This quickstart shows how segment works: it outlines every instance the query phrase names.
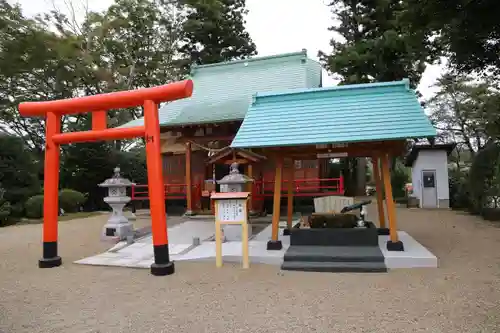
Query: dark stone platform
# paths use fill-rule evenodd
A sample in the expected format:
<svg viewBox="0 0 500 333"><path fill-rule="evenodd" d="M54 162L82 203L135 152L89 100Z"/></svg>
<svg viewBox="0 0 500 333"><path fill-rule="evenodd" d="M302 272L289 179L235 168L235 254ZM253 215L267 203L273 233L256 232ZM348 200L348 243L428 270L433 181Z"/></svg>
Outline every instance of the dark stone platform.
<svg viewBox="0 0 500 333"><path fill-rule="evenodd" d="M349 273L383 273L387 272L387 269L383 262L382 263L378 262L284 262L282 266L282 270L300 271L311 272L323 272L340 273L344 272Z"/></svg>
<svg viewBox="0 0 500 333"><path fill-rule="evenodd" d="M379 233L382 232L371 222L366 222L368 228L312 228L302 229L295 227L290 232L290 246L285 254L282 269L287 270L319 272L387 272L384 255L379 247L378 240Z"/></svg>
<svg viewBox="0 0 500 333"><path fill-rule="evenodd" d="M379 247L369 246L290 246L284 256L284 261L282 265L283 270L309 271L318 272L388 272L384 262L384 257Z"/></svg>
<svg viewBox="0 0 500 333"><path fill-rule="evenodd" d="M379 247L363 246L290 246L284 256L284 261L299 261L322 262L364 262L368 261L375 262L384 262L384 257Z"/></svg>
<svg viewBox="0 0 500 333"><path fill-rule="evenodd" d="M290 232L290 242L291 246L374 246L378 246L378 230L372 222L366 222L368 228L306 228L308 229L293 228Z"/></svg>

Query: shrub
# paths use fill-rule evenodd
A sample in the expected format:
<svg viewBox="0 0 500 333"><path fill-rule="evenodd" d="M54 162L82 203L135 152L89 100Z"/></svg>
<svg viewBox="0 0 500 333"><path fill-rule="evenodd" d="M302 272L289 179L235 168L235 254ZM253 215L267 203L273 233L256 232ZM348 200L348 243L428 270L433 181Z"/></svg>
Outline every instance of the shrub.
<svg viewBox="0 0 500 333"><path fill-rule="evenodd" d="M74 190L68 189L62 189L59 193L59 207L63 209L66 213L74 213L79 211L81 206L86 202L86 196L82 193Z"/></svg>
<svg viewBox="0 0 500 333"><path fill-rule="evenodd" d="M84 204L86 199L85 195L77 191L69 189L64 189L59 192L59 208L62 208L66 212L73 213L79 211L80 207ZM27 200L24 207L26 213L26 217L30 218L34 218L38 219L43 217L43 203L44 199L43 195L35 195Z"/></svg>
<svg viewBox="0 0 500 333"><path fill-rule="evenodd" d="M5 191L1 186L1 183L0 185L0 226L2 226L6 225L8 220L11 213L11 209L10 202L9 202L4 199L4 195Z"/></svg>
<svg viewBox="0 0 500 333"><path fill-rule="evenodd" d="M490 221L500 221L500 209L498 208L483 208L481 212L481 215L483 219Z"/></svg>
<svg viewBox="0 0 500 333"><path fill-rule="evenodd" d="M43 195L36 195L31 197L26 201L25 205L25 209L26 217L36 219L42 218L43 216Z"/></svg>
<svg viewBox="0 0 500 333"><path fill-rule="evenodd" d="M469 177L467 172L455 169L449 170L449 187L450 207L453 209L469 209L471 206L470 198L470 194L468 188L468 177Z"/></svg>
<svg viewBox="0 0 500 333"><path fill-rule="evenodd" d="M405 167L397 165L391 172L391 181L393 196L395 198L402 198L406 196L406 192L405 187L406 184L409 180L408 171L403 168Z"/></svg>
<svg viewBox="0 0 500 333"><path fill-rule="evenodd" d="M396 198L395 197L394 202L401 205L407 205L408 203L408 197L398 197L400 198Z"/></svg>
<svg viewBox="0 0 500 333"><path fill-rule="evenodd" d="M21 138L6 134L0 132L0 180L5 191L2 199L10 203L9 216L10 219L21 217L23 215L24 205L27 199L34 195L40 193L40 183L38 178L39 166L36 156L30 153Z"/></svg>
<svg viewBox="0 0 500 333"><path fill-rule="evenodd" d="M469 173L467 187L469 192L470 208L472 213L481 214L483 208L489 207L491 197L499 197L500 178L498 174L499 173L500 157L500 146L496 143L491 142L485 148L478 152L473 161Z"/></svg>

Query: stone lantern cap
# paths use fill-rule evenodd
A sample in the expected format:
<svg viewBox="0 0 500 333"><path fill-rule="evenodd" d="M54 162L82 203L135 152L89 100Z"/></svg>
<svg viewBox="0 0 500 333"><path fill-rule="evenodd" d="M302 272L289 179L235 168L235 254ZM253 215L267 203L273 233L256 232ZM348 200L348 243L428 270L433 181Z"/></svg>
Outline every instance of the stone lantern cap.
<svg viewBox="0 0 500 333"><path fill-rule="evenodd" d="M112 177L107 179L102 183L97 185L100 187L104 187L106 188L113 187L125 187L135 185L135 183L133 183L127 179L122 177L121 176L119 167L115 167L114 169L114 173Z"/></svg>
<svg viewBox="0 0 500 333"><path fill-rule="evenodd" d="M228 175L224 176L221 180L217 181L218 184L242 184L250 182L253 182L253 179L245 175L242 175L239 171L238 167L238 163L235 162L230 165L230 171Z"/></svg>

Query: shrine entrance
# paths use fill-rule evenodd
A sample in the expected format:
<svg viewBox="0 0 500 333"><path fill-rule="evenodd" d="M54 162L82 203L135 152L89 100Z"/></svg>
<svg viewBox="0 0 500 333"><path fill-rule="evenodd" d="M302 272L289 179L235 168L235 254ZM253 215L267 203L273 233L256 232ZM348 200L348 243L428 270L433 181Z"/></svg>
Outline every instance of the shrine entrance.
<svg viewBox="0 0 500 333"><path fill-rule="evenodd" d="M174 273L174 265L169 258L169 253L165 206L165 192L163 184L163 173L160 142L160 130L158 114L158 105L162 102L172 101L192 96L193 86L191 79L157 87L89 96L62 100L39 102L24 102L19 105L19 111L22 116L29 117L45 117L46 122L44 182L43 231L43 257L39 261L39 268L47 268L56 267L62 265L62 260L58 253L58 216L59 208L58 200L60 145L72 143L123 139L141 137L145 137L149 193L155 204L150 207L151 215L154 256L154 262L151 266L151 274L156 275L169 275ZM107 128L107 109L124 109L143 105L144 111L144 125L124 128ZM92 129L88 131L61 133L61 118L66 115L75 114L85 112L92 114Z"/></svg>

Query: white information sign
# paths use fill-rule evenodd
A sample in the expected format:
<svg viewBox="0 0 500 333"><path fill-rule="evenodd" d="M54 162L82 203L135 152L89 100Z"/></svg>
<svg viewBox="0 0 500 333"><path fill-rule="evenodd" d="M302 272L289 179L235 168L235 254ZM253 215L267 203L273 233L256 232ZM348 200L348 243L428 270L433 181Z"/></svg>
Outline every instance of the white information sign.
<svg viewBox="0 0 500 333"><path fill-rule="evenodd" d="M247 199L231 199L227 200L218 200L216 204L217 204L218 220L221 222L227 222L236 221L234 222L244 221L246 212L244 208L244 204Z"/></svg>

